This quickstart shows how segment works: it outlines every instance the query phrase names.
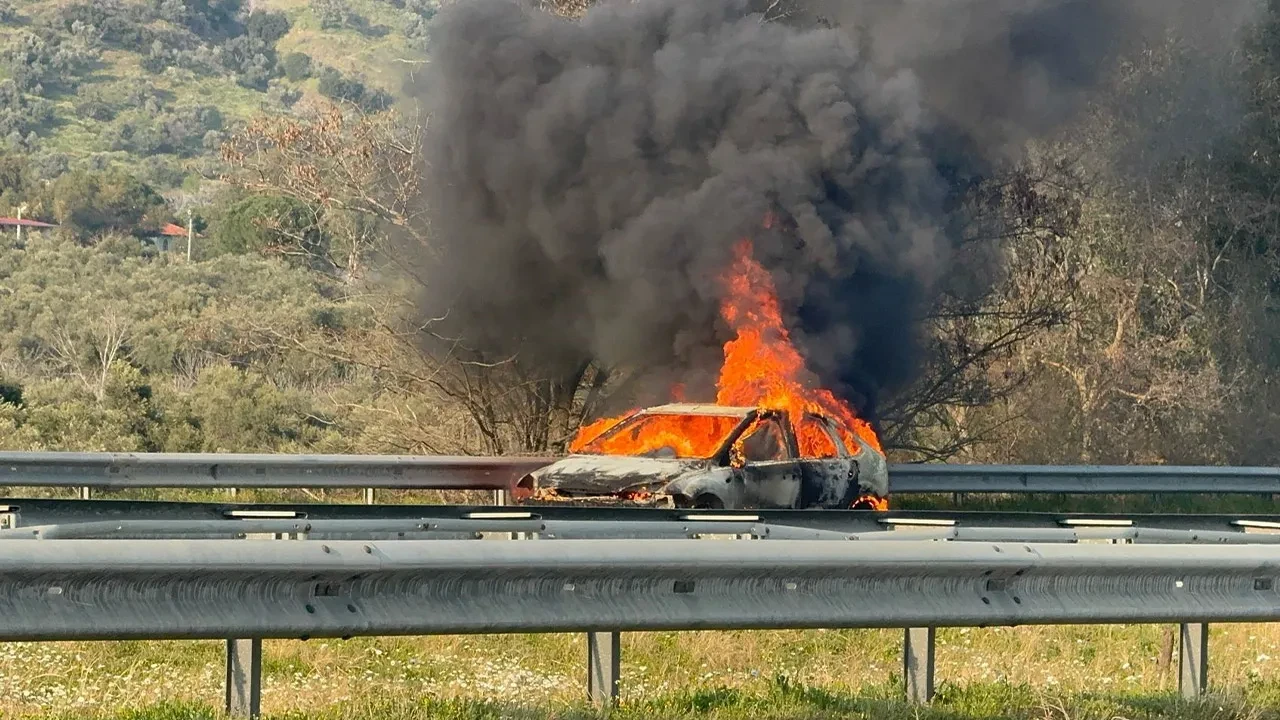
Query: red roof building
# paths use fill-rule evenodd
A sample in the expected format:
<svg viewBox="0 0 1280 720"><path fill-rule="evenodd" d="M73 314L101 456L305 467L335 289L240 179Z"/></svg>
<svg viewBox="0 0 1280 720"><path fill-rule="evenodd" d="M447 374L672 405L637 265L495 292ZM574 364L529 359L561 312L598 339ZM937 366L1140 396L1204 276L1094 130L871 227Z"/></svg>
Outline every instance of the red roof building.
<svg viewBox="0 0 1280 720"><path fill-rule="evenodd" d="M57 227L56 225L33 220L26 218L0 217L0 227L11 227L9 228L19 227L41 229L48 229Z"/></svg>
<svg viewBox="0 0 1280 720"><path fill-rule="evenodd" d="M166 223L155 232L149 233L145 236L158 250L166 252L173 248L175 244L179 247L185 247L185 240L188 234L187 229L174 223ZM195 233L194 237L201 237L199 233Z"/></svg>

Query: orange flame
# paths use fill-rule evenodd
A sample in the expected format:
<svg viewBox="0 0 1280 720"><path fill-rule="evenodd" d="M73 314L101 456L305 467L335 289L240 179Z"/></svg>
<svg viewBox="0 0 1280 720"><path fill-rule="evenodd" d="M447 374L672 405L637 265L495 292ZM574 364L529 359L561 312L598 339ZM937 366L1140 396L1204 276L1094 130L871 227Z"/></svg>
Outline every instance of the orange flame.
<svg viewBox="0 0 1280 720"><path fill-rule="evenodd" d="M626 416L594 422L582 429L571 447L572 453L585 449L595 453L617 455L638 455L665 448L672 450L679 458L706 458L713 455L741 420L732 416L692 415L669 415L655 414L642 417L622 431L605 436L601 434Z"/></svg>
<svg viewBox="0 0 1280 720"><path fill-rule="evenodd" d="M870 424L858 417L851 407L828 390L811 388L812 379L785 326L772 277L754 258L751 240L743 239L735 248L735 258L724 278L727 292L721 304L721 315L737 336L724 346L724 359L717 385L716 405L751 406L787 412L797 433L797 440L802 456L831 457L836 449L818 424L804 416L806 411L821 414L835 420L841 440L851 454L859 451L854 434L881 453L881 446ZM732 428L722 418L710 416L655 416L622 433L610 436L597 443L591 442L611 427L630 416L631 412L622 416L598 420L583 427L568 447L572 453L592 444L592 451L613 454L637 455L668 445L683 457L706 457ZM682 397L684 388L677 386L672 393ZM766 228L773 223L773 217L765 217Z"/></svg>
<svg viewBox="0 0 1280 720"><path fill-rule="evenodd" d="M844 445L855 455L859 448L851 433L855 433L876 450L883 451L870 424L858 417L851 407L826 389L809 389L804 381L808 376L803 360L793 345L783 321L775 287L770 275L752 256L752 243L743 239L735 249L735 261L727 277L728 292L721 306L721 314L738 335L724 347L725 358L718 382L717 405L752 405L786 411L795 425L801 452L805 457L830 455L829 442L816 424L804 421L804 413L811 412L826 415L836 421Z"/></svg>

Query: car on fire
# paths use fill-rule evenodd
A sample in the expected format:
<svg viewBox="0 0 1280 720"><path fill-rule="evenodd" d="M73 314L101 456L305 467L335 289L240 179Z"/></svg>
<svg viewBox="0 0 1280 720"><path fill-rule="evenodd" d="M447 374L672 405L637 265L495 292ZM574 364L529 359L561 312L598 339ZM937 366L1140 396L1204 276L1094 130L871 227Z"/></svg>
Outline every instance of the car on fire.
<svg viewBox="0 0 1280 720"><path fill-rule="evenodd" d="M833 419L817 413L806 413L793 424L790 413L781 410L701 404L669 404L636 411L618 421L568 455L523 477L517 483L514 499L523 504L601 504L712 509L885 508L888 491L887 464L883 454L850 429L839 427Z"/></svg>

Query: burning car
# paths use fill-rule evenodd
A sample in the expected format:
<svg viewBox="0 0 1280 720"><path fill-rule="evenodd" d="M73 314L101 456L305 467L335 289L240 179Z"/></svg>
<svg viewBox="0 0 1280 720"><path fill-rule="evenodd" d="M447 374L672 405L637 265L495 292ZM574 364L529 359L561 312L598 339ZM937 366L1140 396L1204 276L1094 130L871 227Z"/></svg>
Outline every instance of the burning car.
<svg viewBox="0 0 1280 720"><path fill-rule="evenodd" d="M887 464L882 452L850 429L817 412L792 413L766 408L675 403L634 411L577 444L567 456L520 479L516 492L517 501L539 503L597 503L718 509L753 508L885 508L888 491Z"/></svg>

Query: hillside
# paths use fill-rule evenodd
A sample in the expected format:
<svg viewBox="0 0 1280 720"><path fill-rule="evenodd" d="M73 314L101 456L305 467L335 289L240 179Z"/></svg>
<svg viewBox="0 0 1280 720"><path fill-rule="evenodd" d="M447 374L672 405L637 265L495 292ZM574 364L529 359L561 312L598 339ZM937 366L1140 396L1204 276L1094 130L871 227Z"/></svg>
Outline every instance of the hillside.
<svg viewBox="0 0 1280 720"><path fill-rule="evenodd" d="M461 125L434 144L409 108L394 107L425 57L425 29L437 0L0 0L0 214L58 223L61 230L17 237L6 224L0 248L0 448L227 450L344 449L364 452L515 453L559 451L583 419L663 398L668 387L645 388L644 371L666 365L614 355L614 345L672 345L615 340L666 311L650 275L684 282L685 226L714 237L725 226L714 212L676 223L663 200L673 189L666 164L582 157L579 137L636 137L636 118L546 109L547 152L539 155ZM1277 462L1277 319L1280 134L1280 5L1272 4L1227 47L1199 47L1172 34L1145 41L1091 93L1088 111L982 176L946 184L955 196L944 219L957 245L944 266L918 319L918 353L884 353L877 366L909 369L912 380L878 400L884 446L901 459L999 462L1257 464ZM758 115L726 112L696 103L664 152L671 157L714 157L735 142L769 150L774 132L756 139ZM461 310L424 306L447 281L473 279L495 286L472 297L470 325L518 346L481 353L441 331L437 318L460 322ZM591 318L600 347L529 354L530 321L543 321L548 338L577 333L578 309L604 306L642 310L637 323ZM458 208L524 208L529 216L444 219L426 216L428 191L452 185L500 190L495 203L462 196ZM862 302L841 288L828 316L889 326L895 303ZM438 147L470 147L486 182L468 185L427 153ZM147 242L167 222L185 223L189 211L197 234L191 260ZM448 66L479 111L501 101L462 60ZM632 282L590 273L650 258ZM637 245L626 253L598 252L592 242L623 234ZM327 98L363 106L365 113L304 112ZM558 314L545 308L568 285L588 293ZM644 56L622 53L603 78L624 78ZM720 169L693 164L688 187L703 188ZM548 283L577 259L591 272ZM458 117L528 117L507 107ZM587 208L610 213L598 224L578 222ZM564 213L550 216L533 197L561 203ZM558 255L575 232L585 248ZM634 173L652 166L661 176L647 184ZM664 329L698 315L681 308ZM857 336L831 330L833 348ZM757 71L741 79L748 87L771 74ZM788 97L787 93L737 93L744 98ZM753 169L752 183L782 181ZM536 280L516 294L510 278ZM467 245L492 234L490 249ZM472 233L487 225L509 234Z"/></svg>
<svg viewBox="0 0 1280 720"><path fill-rule="evenodd" d="M0 135L8 150L29 159L41 179L49 180L70 169L124 169L161 192L180 188L192 193L217 172L217 147L242 122L263 111L279 111L323 97L352 101L374 111L387 106L421 52L425 20L435 12L432 0L72 0L0 0ZM0 206L0 216L13 209Z"/></svg>

